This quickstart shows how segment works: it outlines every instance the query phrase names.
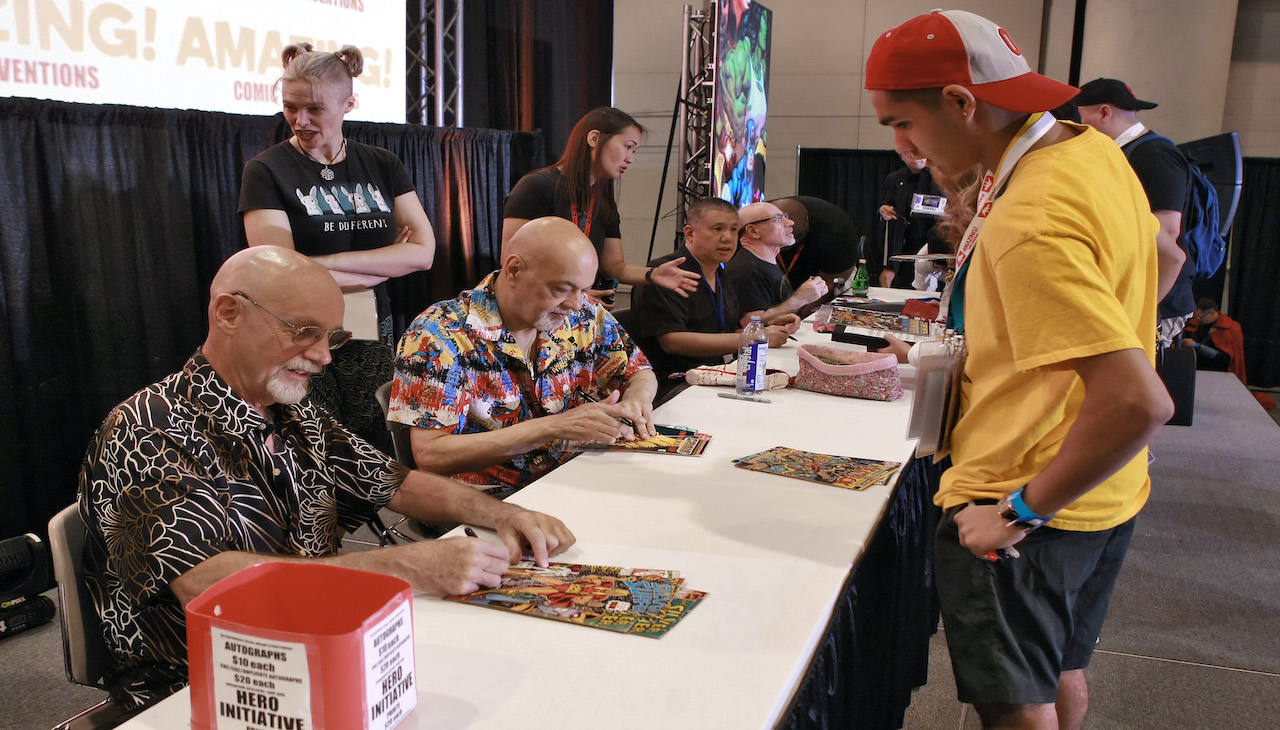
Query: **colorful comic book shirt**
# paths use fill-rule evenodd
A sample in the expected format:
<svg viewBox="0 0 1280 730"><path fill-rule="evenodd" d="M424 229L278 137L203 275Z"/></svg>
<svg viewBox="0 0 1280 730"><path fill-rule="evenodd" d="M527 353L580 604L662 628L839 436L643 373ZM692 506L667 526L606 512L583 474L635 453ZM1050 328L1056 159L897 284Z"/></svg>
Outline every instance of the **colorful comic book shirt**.
<svg viewBox="0 0 1280 730"><path fill-rule="evenodd" d="M531 362L501 320L494 288L498 272L493 272L476 287L455 298L431 306L411 324L399 343L395 378L388 415L389 421L456 434L484 433L561 412L622 387L628 377L650 367L648 360L608 311L593 298L572 314L553 332L540 332ZM454 475L462 481L488 488L523 487L561 463L569 455L549 444L485 469Z"/></svg>

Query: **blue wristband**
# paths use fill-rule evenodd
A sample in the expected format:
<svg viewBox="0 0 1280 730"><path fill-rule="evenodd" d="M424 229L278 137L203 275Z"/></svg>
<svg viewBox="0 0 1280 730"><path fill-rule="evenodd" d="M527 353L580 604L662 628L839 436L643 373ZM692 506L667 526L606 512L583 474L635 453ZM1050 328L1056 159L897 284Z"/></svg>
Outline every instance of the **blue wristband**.
<svg viewBox="0 0 1280 730"><path fill-rule="evenodd" d="M1041 526L1051 520L1053 515L1047 517L1039 515L1027 506L1023 498L1023 486L1006 496L1006 503L1011 514L1010 522L1033 528Z"/></svg>

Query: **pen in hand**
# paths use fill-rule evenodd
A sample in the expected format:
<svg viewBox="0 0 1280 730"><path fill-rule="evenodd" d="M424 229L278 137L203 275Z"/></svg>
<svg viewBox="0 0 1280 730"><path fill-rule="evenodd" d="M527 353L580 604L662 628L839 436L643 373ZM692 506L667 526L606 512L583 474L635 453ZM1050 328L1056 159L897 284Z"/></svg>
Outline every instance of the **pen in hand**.
<svg viewBox="0 0 1280 730"><path fill-rule="evenodd" d="M592 403L598 403L600 400L584 390L579 390L579 392L583 397L583 398ZM633 433L637 432L636 426L634 422L627 418L617 418L622 424L626 425L632 429Z"/></svg>
<svg viewBox="0 0 1280 730"><path fill-rule="evenodd" d="M467 537L476 538L478 537L477 533L469 526L464 528L464 532Z"/></svg>

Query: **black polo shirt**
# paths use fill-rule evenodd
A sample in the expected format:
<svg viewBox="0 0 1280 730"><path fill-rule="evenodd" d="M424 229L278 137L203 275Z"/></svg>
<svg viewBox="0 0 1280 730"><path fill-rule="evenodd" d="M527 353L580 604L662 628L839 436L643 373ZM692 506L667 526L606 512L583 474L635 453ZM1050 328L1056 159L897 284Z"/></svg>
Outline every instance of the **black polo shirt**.
<svg viewBox="0 0 1280 730"><path fill-rule="evenodd" d="M671 290L655 285L647 285L633 289L633 307L640 334L639 344L661 380L672 372L680 372L705 364L721 364L724 358L718 356L702 358L666 353L659 344L658 336L673 332L731 333L736 331L740 311L736 297L724 276L722 266L716 274L720 280L713 295L704 279L700 279L698 289L685 298ZM684 245L675 253L649 261L649 266L656 266L681 256L687 257L681 268L703 275L700 265Z"/></svg>

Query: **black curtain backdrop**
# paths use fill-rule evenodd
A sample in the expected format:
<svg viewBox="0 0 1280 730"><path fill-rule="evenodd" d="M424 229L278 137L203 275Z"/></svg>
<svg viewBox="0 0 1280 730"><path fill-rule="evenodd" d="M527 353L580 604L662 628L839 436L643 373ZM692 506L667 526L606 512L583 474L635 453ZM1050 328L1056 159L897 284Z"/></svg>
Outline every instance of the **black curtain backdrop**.
<svg viewBox="0 0 1280 730"><path fill-rule="evenodd" d="M279 116L263 117L0 98L0 209L5 211L0 237L0 539L30 531L45 535L48 518L74 499L76 478L87 440L111 407L138 389L178 369L205 337L208 288L222 260L246 244L237 205L243 163L287 133ZM541 163L541 134L350 122L344 130L351 139L388 148L404 161L434 226L438 244L434 269L397 280L391 290L397 333L426 306L472 285L495 266L500 239L502 201L518 173Z"/></svg>
<svg viewBox="0 0 1280 730"><path fill-rule="evenodd" d="M864 254L868 259L881 255L884 244L885 228L878 211L883 199L886 175L904 166L896 152L880 150L857 150L818 148L800 148L797 181L797 194L814 196L828 201L843 209L854 221L859 232L866 235L866 250Z"/></svg>
<svg viewBox="0 0 1280 730"><path fill-rule="evenodd" d="M548 162L559 158L572 127L588 110L612 103L613 3L596 0L488 0L464 3L464 119L468 125L499 129L544 130L543 151Z"/></svg>
<svg viewBox="0 0 1280 730"><path fill-rule="evenodd" d="M1245 158L1241 198L1230 234L1231 242L1230 292L1224 311L1242 325L1245 343L1246 369L1250 385L1266 387L1280 387L1280 308L1275 295L1280 288L1280 158Z"/></svg>
<svg viewBox="0 0 1280 730"><path fill-rule="evenodd" d="M1246 368L1251 386L1280 387L1280 308L1276 304L1274 292L1280 289L1280 204L1280 159L1245 158L1241 199L1231 231L1231 282L1225 311L1243 326L1246 350ZM903 164L893 151L804 148L799 150L798 193L823 198L845 209L868 237L868 246L876 252L883 243L884 227L877 214L885 176ZM1210 296L1221 301L1226 267L1214 278L1193 283L1197 296Z"/></svg>

